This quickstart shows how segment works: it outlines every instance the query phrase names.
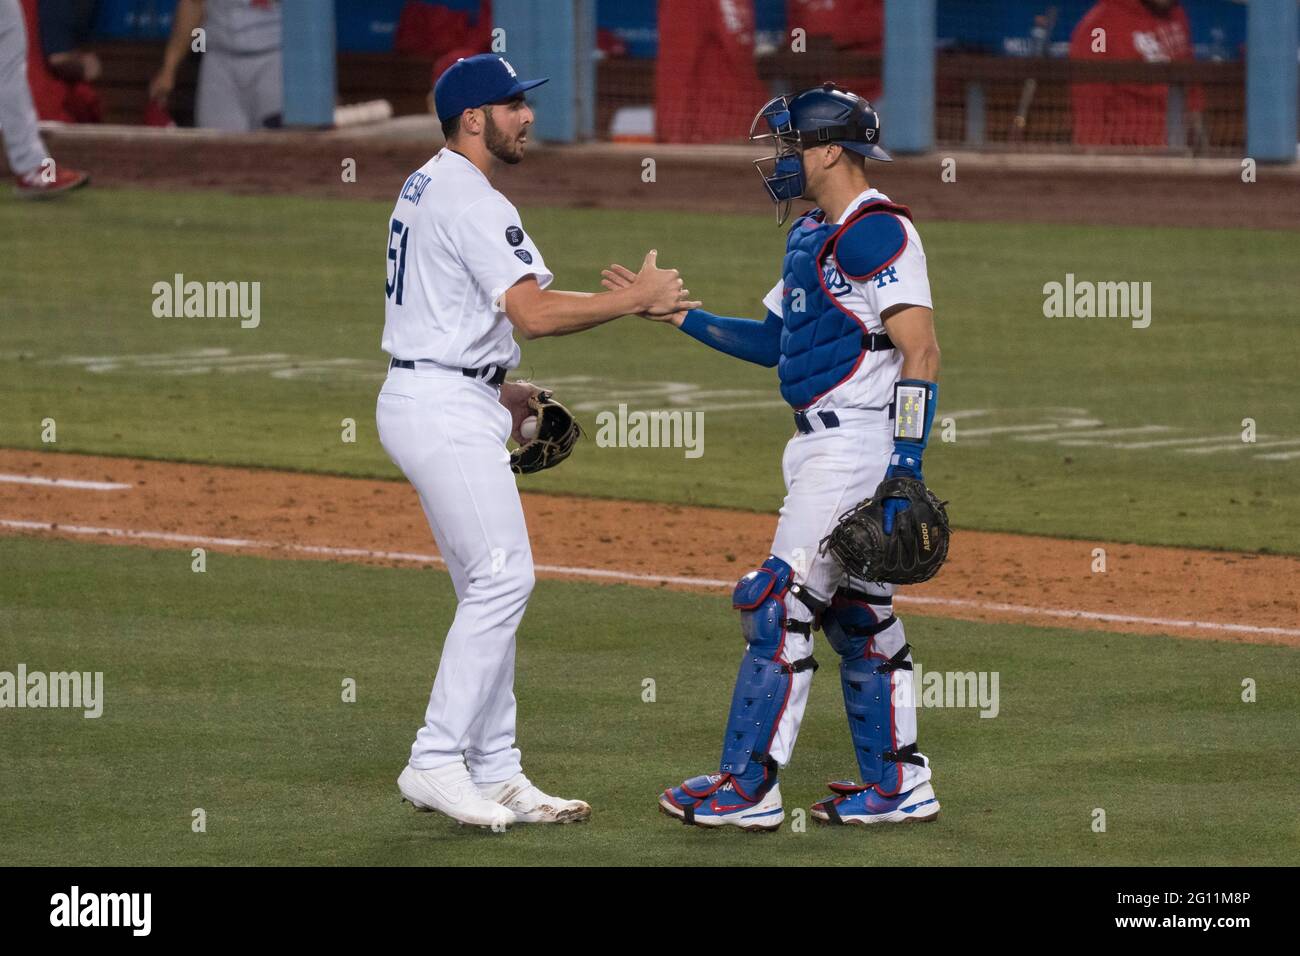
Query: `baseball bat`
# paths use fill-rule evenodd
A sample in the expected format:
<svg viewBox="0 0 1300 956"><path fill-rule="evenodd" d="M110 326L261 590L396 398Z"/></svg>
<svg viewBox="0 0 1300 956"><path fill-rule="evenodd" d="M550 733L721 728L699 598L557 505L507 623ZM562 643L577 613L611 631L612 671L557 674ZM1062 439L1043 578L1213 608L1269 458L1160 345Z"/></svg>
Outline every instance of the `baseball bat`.
<svg viewBox="0 0 1300 956"><path fill-rule="evenodd" d="M1059 9L1052 5L1045 13L1036 15L1034 25L1031 31L1029 53L1029 57L1041 57L1045 55L1050 36L1059 16ZM1024 82L1017 111L1013 121L1012 140L1018 140L1023 138L1028 116L1037 88L1037 79L1029 76Z"/></svg>

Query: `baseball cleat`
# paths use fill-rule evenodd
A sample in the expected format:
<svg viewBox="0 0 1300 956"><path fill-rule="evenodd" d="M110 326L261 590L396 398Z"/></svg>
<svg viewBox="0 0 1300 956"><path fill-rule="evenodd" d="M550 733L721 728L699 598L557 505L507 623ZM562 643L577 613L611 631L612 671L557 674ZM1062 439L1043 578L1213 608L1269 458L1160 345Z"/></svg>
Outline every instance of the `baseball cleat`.
<svg viewBox="0 0 1300 956"><path fill-rule="evenodd" d="M508 828L518 819L511 810L483 796L475 786L463 761L430 770L419 770L407 765L397 780L402 797L420 811L438 811L464 825L488 827L497 832Z"/></svg>
<svg viewBox="0 0 1300 956"><path fill-rule="evenodd" d="M56 168L54 178L48 181L43 178L43 169L39 168L26 174L16 176L15 192L19 198L28 199L52 198L72 191L89 183L90 179L89 174L60 166Z"/></svg>
<svg viewBox="0 0 1300 956"><path fill-rule="evenodd" d="M547 795L536 786L521 772L509 780L499 783L480 786L479 791L485 797L505 807L513 813L518 823L552 823L559 824L585 822L591 817L591 807L581 800L568 800Z"/></svg>
<svg viewBox="0 0 1300 956"><path fill-rule="evenodd" d="M940 806L932 786L926 782L896 796L883 796L873 787L860 787L850 781L836 781L828 785L835 795L813 805L810 816L819 823L841 825L865 825L881 823L905 823L933 821L939 816Z"/></svg>
<svg viewBox="0 0 1300 956"><path fill-rule="evenodd" d="M785 817L778 784L773 781L770 788L753 800L737 788L735 778L729 774L710 774L689 779L679 786L663 792L658 801L661 811L687 825L709 828L732 826L748 832L771 832L779 829Z"/></svg>

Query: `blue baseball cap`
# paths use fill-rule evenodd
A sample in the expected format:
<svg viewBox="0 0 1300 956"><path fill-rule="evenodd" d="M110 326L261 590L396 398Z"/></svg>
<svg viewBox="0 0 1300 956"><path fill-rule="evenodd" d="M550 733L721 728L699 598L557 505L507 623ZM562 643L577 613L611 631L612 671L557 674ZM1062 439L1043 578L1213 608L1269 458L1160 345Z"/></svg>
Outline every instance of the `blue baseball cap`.
<svg viewBox="0 0 1300 956"><path fill-rule="evenodd" d="M514 69L503 57L493 54L481 54L458 60L440 76L434 87L435 106L440 121L460 115L464 110L510 99L519 94L547 82L548 78L520 81Z"/></svg>

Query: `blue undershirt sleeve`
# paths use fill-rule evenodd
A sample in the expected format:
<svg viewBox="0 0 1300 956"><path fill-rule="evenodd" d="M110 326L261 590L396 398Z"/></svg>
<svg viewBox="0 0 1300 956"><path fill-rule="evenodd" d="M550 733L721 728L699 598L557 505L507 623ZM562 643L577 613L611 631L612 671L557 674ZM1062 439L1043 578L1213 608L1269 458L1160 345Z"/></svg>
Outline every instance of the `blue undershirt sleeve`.
<svg viewBox="0 0 1300 956"><path fill-rule="evenodd" d="M719 351L752 363L768 367L776 366L780 356L781 317L769 310L764 321L760 322L745 318L717 316L701 309L688 311L680 328L684 332L699 341Z"/></svg>

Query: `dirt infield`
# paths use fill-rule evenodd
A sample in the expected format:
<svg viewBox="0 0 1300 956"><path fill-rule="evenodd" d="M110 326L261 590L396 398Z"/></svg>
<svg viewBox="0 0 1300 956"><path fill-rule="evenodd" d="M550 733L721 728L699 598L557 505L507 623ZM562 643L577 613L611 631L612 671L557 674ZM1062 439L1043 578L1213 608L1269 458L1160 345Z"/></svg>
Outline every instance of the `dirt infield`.
<svg viewBox="0 0 1300 956"><path fill-rule="evenodd" d="M0 535L54 536L184 550L195 547L284 558L437 566L436 550L413 490L404 483L30 451L0 450ZM950 562L935 580L905 591L898 603L909 614L1300 646L1300 558L1137 546L957 530ZM713 591L724 601L732 582L768 554L775 517L731 510L525 494L524 505L539 576ZM1093 548L1105 547L1107 571L1095 574Z"/></svg>
<svg viewBox="0 0 1300 956"><path fill-rule="evenodd" d="M1300 177L1288 168L1259 167L1257 183L1243 183L1238 162L1139 158L962 154L951 157L936 154L873 167L877 185L911 207L918 220L1012 221L1128 225L1169 225L1293 229L1300 223ZM293 132L236 136L83 128L49 133L49 148L62 162L92 171L96 185L166 189L209 188L244 194L284 194L356 199L392 199L409 173L424 163L437 147L432 138L368 139L363 135ZM678 147L649 144L622 147L598 145L533 149L523 164L503 168L495 184L518 205L767 213L770 209L744 149ZM342 161L356 160L356 182L342 183ZM946 182L940 177L945 159L955 160L956 182ZM655 158L655 182L642 181L642 161Z"/></svg>

